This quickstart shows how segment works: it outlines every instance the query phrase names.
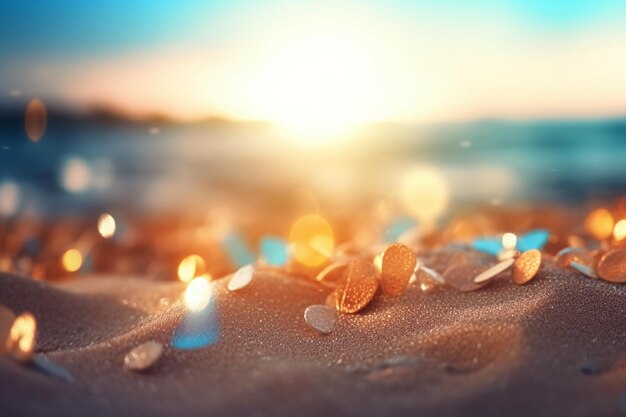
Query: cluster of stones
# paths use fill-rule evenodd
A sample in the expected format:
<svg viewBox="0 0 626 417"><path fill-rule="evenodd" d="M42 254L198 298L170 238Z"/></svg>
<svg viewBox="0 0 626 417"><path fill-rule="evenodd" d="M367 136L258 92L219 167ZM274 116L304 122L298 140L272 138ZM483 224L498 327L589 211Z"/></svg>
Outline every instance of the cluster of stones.
<svg viewBox="0 0 626 417"><path fill-rule="evenodd" d="M337 262L328 266L317 275L317 281L335 289L327 298L325 305L311 306L305 313L305 320L313 328L323 333L329 333L336 320L332 310L353 315L368 306L378 293L390 296L399 296L410 282L419 281L425 290L424 284L432 285L445 284L461 291L473 291L481 288L494 278L511 269L511 280L518 285L525 285L536 277L544 265L544 258L551 257L536 249L531 249L521 253L513 251L505 257L499 257L499 262L494 265L489 261L478 259L468 252L459 252L451 259L443 274L421 264L418 260L416 253L404 244L395 243L385 249L381 256L373 261L358 257L345 262ZM567 248L559 252L554 258L559 266L577 271L591 278L599 278L612 283L626 283L626 246L616 246L604 251L592 253L580 248Z"/></svg>

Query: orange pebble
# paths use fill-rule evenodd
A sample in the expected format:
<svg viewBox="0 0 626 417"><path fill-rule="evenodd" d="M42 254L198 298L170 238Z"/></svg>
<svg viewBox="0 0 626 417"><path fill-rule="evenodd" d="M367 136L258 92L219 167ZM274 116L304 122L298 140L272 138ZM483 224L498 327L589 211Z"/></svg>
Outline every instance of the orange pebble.
<svg viewBox="0 0 626 417"><path fill-rule="evenodd" d="M417 258L415 253L405 245L400 243L395 243L387 248L384 252L382 260L381 281L382 293L393 296L398 296L404 291L415 269Z"/></svg>
<svg viewBox="0 0 626 417"><path fill-rule="evenodd" d="M598 264L597 271L600 278L606 281L614 283L626 283L626 249L619 247L604 254Z"/></svg>
<svg viewBox="0 0 626 417"><path fill-rule="evenodd" d="M356 259L351 261L346 272L346 279L344 283L337 288L336 309L345 313L356 313L368 305L372 300L378 288L378 283L377 272L372 264L363 259Z"/></svg>
<svg viewBox="0 0 626 417"><path fill-rule="evenodd" d="M542 256L540 251L536 249L531 249L521 254L515 261L512 274L513 280L516 284L521 285L526 284L536 276L540 268L542 260Z"/></svg>

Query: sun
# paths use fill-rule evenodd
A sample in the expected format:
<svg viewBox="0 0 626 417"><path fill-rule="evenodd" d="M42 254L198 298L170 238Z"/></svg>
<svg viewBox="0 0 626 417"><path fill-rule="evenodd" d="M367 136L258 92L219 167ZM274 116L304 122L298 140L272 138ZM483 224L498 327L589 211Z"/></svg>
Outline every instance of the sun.
<svg viewBox="0 0 626 417"><path fill-rule="evenodd" d="M372 117L372 98L370 93L375 82L372 58L367 46L345 35L328 33L321 33L297 37L286 41L275 50L260 67L254 90L269 119L277 123L285 133L296 139L312 142L321 142L345 136Z"/></svg>

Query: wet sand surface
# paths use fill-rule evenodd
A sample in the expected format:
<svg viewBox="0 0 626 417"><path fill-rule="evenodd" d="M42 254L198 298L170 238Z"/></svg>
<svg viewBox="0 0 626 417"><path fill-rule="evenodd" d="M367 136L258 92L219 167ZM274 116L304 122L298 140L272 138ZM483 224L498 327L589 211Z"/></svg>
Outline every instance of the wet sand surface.
<svg viewBox="0 0 626 417"><path fill-rule="evenodd" d="M5 416L237 416L379 416L383 415L478 416L549 416L626 415L626 286L609 284L548 264L532 282L522 288L512 283L509 274L479 290L467 294L444 286L425 293L412 283L400 297L379 296L363 311L354 315L340 314L334 332L323 336L305 324L303 312L311 304L323 304L329 290L304 280L270 272L258 273L249 286L233 294L226 289L227 278L212 282L219 341L197 350L178 350L171 346L172 335L185 314L182 284L149 282L141 279L98 277L70 281L56 286L6 274L0 275L0 302L17 313L27 310L33 312L38 322L37 359L50 361L72 374L70 382L0 356L0 411ZM165 344L165 352L153 368L141 373L125 370L122 364L126 352L149 339Z"/></svg>

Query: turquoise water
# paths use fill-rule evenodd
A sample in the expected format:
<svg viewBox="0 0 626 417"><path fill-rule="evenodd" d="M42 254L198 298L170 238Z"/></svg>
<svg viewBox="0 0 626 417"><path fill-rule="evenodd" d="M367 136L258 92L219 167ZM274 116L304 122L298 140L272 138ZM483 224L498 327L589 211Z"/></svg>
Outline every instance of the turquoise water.
<svg viewBox="0 0 626 417"><path fill-rule="evenodd" d="M448 185L453 203L528 201L546 200L575 202L626 195L626 121L516 123L497 122L428 126L387 125L371 126L354 137L317 146L279 137L271 127L259 124L160 125L157 132L152 125L96 122L51 122L44 138L38 144L28 141L19 123L0 124L0 184L12 183L19 187L19 209L44 215L96 212L113 208L141 212L178 211L227 203L259 206L259 210L275 210L275 202L300 194L312 194L316 200L335 203L373 202L391 194L407 170L425 165L438 170ZM78 193L63 186L63 172L68 168L68 160L88 169L90 180Z"/></svg>

